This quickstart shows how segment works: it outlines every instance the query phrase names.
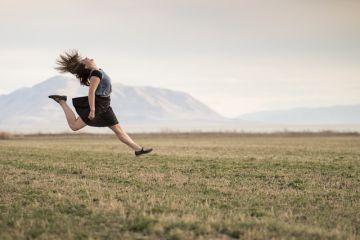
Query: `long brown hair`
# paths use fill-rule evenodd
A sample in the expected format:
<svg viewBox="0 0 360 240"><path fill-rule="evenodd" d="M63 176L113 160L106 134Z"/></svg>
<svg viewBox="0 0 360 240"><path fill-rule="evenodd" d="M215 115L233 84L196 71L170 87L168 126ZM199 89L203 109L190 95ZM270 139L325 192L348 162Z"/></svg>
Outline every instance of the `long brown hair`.
<svg viewBox="0 0 360 240"><path fill-rule="evenodd" d="M68 72L73 74L74 75L80 80L80 84L88 86L90 85L88 78L91 70L85 68L85 64L84 64L80 62L83 57L79 54L78 50L74 49L73 49L68 52L63 53L65 54L60 54L59 59L56 59L56 63L60 66L55 67L53 67L61 73L65 73Z"/></svg>

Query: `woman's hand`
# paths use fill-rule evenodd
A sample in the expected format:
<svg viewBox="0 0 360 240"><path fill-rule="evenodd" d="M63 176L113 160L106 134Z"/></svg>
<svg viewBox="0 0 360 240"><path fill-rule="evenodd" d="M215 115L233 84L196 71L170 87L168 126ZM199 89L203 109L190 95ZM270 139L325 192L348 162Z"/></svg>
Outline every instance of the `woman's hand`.
<svg viewBox="0 0 360 240"><path fill-rule="evenodd" d="M91 120L95 118L95 108L94 110L90 110L90 112L88 116L89 119Z"/></svg>

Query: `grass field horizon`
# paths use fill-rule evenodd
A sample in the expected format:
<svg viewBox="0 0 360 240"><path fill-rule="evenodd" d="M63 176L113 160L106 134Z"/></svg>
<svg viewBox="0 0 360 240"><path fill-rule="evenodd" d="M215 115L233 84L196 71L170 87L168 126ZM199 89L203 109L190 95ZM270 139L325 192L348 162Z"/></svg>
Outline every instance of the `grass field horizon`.
<svg viewBox="0 0 360 240"><path fill-rule="evenodd" d="M265 131L253 131L239 130L209 131L197 130L187 131L183 131L168 129L160 131L138 132L133 132L127 131L127 133L136 136L148 136L152 135L159 136L159 135L164 136L169 135L173 136L178 135L190 135L194 136L199 135L210 135L233 136L243 137L274 136L286 137L295 136L330 136L360 136L360 132L355 130L338 130L334 129L322 130L314 131L316 130L290 130L285 128L281 130ZM69 131L71 130L60 132L38 132L26 133L20 132L4 131L0 129L0 139L20 138L29 137L54 136L52 137L63 136L87 136L110 137L114 135L110 130L108 133L101 133L81 131Z"/></svg>
<svg viewBox="0 0 360 240"><path fill-rule="evenodd" d="M51 134L11 135L0 141L0 239L221 239L360 239L360 135L354 132L344 133L325 132L319 133L295 133L291 132L268 134L228 133L201 133L172 133L130 134L139 144L155 148L151 154L134 158L134 153L112 134Z"/></svg>

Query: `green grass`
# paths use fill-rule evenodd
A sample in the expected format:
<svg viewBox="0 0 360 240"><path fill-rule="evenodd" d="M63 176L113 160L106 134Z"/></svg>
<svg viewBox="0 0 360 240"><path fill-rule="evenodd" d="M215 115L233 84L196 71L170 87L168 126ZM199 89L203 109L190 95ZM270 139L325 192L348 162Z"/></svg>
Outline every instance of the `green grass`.
<svg viewBox="0 0 360 240"><path fill-rule="evenodd" d="M146 134L132 136L139 144L155 148L152 154L135 158L132 151L111 135L32 136L16 139L0 140L0 239L219 239L360 239L360 136L257 136L234 134Z"/></svg>

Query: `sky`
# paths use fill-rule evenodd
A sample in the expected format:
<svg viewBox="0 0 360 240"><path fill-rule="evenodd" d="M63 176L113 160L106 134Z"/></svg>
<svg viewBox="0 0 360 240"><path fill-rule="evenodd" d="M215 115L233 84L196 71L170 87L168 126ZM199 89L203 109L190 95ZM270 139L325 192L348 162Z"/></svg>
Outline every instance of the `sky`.
<svg viewBox="0 0 360 240"><path fill-rule="evenodd" d="M30 1L0 0L0 67L2 78L0 82L0 93L8 93L20 87L29 87L60 73L54 69L57 56L70 49L78 49L81 54L95 59L99 67L103 68L113 81L135 86L152 86L185 91L226 117L236 117L244 113L266 110L287 109L297 107L315 107L354 104L360 104L360 1L356 0L225 0L221 1L209 0L127 0L109 0L95 1L72 0L50 1L36 0Z"/></svg>

